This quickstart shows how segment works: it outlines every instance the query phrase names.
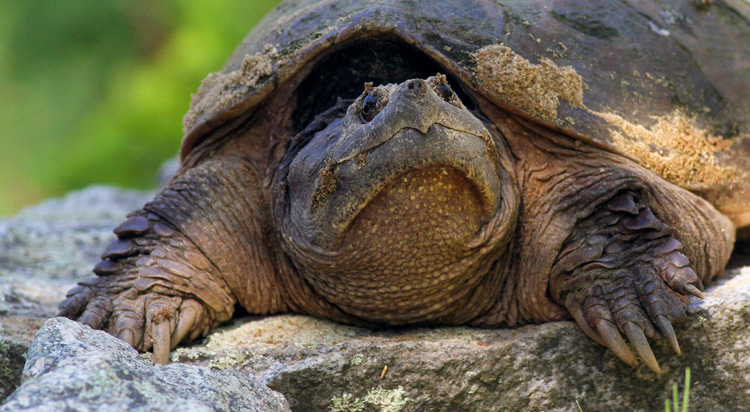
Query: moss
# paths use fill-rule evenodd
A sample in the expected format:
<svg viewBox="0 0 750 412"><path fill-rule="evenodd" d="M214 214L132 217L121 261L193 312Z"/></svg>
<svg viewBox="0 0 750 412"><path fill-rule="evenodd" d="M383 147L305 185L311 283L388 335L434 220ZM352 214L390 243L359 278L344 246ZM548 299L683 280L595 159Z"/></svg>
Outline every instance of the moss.
<svg viewBox="0 0 750 412"><path fill-rule="evenodd" d="M20 383L22 370L24 365L24 349L19 348L8 343L3 335L3 326L0 324L0 404L4 401L6 397L10 395Z"/></svg>

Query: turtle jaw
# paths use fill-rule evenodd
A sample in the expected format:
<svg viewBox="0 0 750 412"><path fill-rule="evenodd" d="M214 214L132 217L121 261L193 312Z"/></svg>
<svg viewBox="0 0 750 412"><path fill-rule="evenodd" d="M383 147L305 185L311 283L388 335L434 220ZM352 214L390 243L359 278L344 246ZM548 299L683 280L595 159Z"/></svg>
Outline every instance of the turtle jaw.
<svg viewBox="0 0 750 412"><path fill-rule="evenodd" d="M353 158L321 170L314 190L309 209L314 220L323 223L319 234L324 236L315 239L314 244L324 247L335 247L363 211L372 207L376 198L384 196L401 199L382 212L386 214L393 208L409 208L409 204L424 191L436 191L435 184L442 184L468 187L469 191L460 196L447 192L429 202L435 210L425 208L416 213L429 213L450 209L456 203L464 202L478 205L472 212L481 215L481 224L487 222L496 212L500 206L500 172L496 159L492 159L493 152L480 137L458 131L435 123L424 133L412 128L403 129L379 146L358 154ZM472 229L473 234L479 230L480 226ZM416 184L403 185L411 182Z"/></svg>

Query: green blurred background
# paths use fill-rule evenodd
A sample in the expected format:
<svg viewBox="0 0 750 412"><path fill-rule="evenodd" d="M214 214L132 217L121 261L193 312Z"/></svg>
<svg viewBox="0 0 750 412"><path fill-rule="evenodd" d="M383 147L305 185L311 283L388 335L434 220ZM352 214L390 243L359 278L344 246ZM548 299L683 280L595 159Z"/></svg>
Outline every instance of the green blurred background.
<svg viewBox="0 0 750 412"><path fill-rule="evenodd" d="M255 24L280 1L276 0L217 0L206 2L187 0L1 0L0 5L0 192L0 216L12 214L24 206L95 183L145 189L154 187L159 166L177 153L182 133L181 121L200 82L209 72L218 71L235 47Z"/></svg>

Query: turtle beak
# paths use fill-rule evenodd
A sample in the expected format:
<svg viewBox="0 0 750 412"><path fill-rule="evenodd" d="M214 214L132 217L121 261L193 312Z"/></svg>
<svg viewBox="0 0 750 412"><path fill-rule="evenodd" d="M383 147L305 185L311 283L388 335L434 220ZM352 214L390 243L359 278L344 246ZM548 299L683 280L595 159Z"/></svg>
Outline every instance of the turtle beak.
<svg viewBox="0 0 750 412"><path fill-rule="evenodd" d="M350 132L349 138L339 140L333 151L330 163L339 164L351 160L360 155L380 146L397 135L404 129L414 129L425 135L430 134L429 129L434 125L441 125L456 131L472 135L494 146L489 133L481 122L467 110L451 104L439 96L425 80L419 79L413 79L400 84L396 90L391 92L386 106L382 112L371 121ZM350 108L350 112L359 110L357 101Z"/></svg>

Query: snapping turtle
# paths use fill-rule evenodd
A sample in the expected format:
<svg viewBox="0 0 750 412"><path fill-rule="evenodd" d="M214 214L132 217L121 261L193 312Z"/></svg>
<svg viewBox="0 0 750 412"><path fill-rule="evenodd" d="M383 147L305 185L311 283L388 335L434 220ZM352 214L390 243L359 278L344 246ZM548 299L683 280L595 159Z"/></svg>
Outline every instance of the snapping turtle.
<svg viewBox="0 0 750 412"><path fill-rule="evenodd" d="M142 351L154 350L156 362L167 363L170 349L231 318L236 304L255 314L298 312L358 325L461 324L500 328L573 318L590 337L633 366L638 363L626 340L649 368L660 371L647 339L665 338L680 353L672 323L684 319L686 303L725 268L738 228L750 226L750 64L750 6L743 2L723 2L702 10L680 0L658 3L612 1L506 2L437 0L428 4L393 0L346 2L301 0L284 2L251 32L221 73L208 76L186 115L179 171L168 186L113 231L119 237L107 247L94 271L99 276L74 288L60 305L62 314L113 334Z"/></svg>

